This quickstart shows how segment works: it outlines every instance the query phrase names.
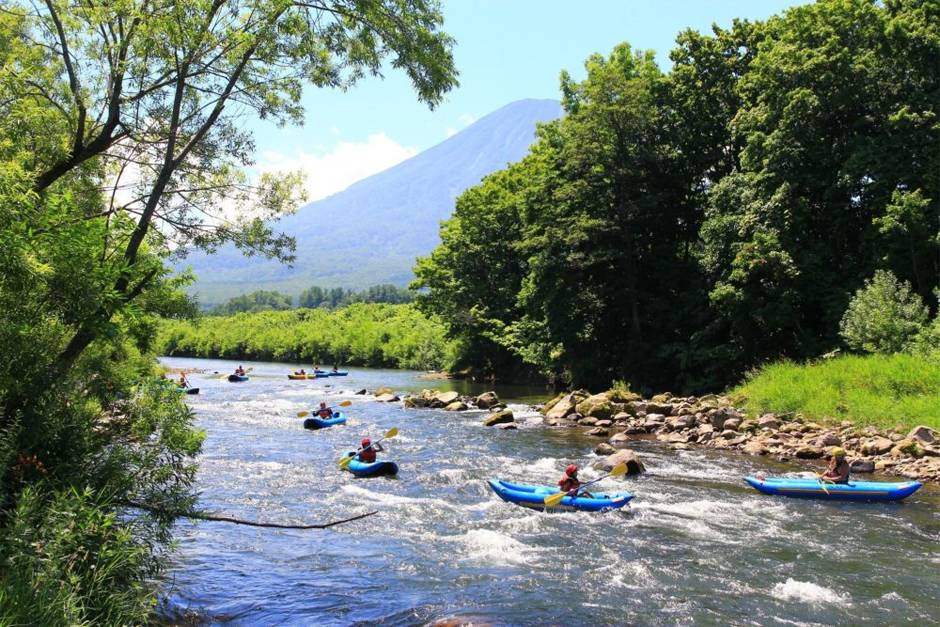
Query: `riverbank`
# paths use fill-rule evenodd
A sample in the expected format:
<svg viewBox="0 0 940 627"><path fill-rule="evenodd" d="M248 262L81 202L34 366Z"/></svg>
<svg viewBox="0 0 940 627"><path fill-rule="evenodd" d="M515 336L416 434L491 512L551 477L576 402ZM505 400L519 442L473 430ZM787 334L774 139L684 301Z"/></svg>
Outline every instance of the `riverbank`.
<svg viewBox="0 0 940 627"><path fill-rule="evenodd" d="M918 425L905 432L871 426L859 426L848 420L829 425L812 421L797 413L765 413L758 415L734 404L729 396L675 397L667 393L644 399L635 394L614 390L594 395L581 390L558 395L540 408L547 426L561 428L582 428L590 435L604 440L594 449L597 454L610 454L636 440L655 438L675 449L703 448L738 451L754 456L772 456L781 461L802 461L818 467L816 460L825 460L830 447L839 446L845 449L853 472L863 474L877 471L923 481L940 482L940 432L926 425Z"/></svg>

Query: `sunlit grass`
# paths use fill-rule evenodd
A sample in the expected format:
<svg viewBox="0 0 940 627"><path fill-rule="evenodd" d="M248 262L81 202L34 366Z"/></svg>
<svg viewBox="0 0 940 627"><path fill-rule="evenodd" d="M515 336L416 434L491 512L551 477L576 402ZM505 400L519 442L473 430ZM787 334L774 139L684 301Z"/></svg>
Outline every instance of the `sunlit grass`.
<svg viewBox="0 0 940 627"><path fill-rule="evenodd" d="M912 355L892 355L844 356L807 364L780 362L765 366L749 376L745 383L732 390L731 395L752 414L796 412L816 421L831 422L849 420L861 426L870 425L889 428L896 427L903 429L922 424L940 429L940 363Z"/></svg>

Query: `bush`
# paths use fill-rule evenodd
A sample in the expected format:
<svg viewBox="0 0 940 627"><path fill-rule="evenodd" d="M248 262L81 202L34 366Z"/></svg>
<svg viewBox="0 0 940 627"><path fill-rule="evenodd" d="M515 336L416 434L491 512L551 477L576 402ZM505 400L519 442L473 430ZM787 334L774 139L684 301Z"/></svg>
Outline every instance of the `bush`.
<svg viewBox="0 0 940 627"><path fill-rule="evenodd" d="M914 293L909 283L899 281L890 271L880 270L863 287L857 291L840 323L840 334L848 346L854 350L872 353L897 353L911 348L915 337L924 329L929 317L929 311L918 294Z"/></svg>

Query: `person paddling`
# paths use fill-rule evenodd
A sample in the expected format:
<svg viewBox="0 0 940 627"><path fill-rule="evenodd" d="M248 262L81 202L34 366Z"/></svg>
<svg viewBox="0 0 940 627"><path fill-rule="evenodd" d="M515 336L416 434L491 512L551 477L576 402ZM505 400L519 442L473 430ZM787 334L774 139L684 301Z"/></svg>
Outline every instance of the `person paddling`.
<svg viewBox="0 0 940 627"><path fill-rule="evenodd" d="M848 484L850 475L850 466L846 459L846 451L840 447L834 447L830 453L831 458L828 466L826 472L821 475L821 479L839 484Z"/></svg>
<svg viewBox="0 0 940 627"><path fill-rule="evenodd" d="M333 412L332 408L327 406L325 402L321 401L317 414L321 418L328 419L333 417Z"/></svg>
<svg viewBox="0 0 940 627"><path fill-rule="evenodd" d="M566 467L564 476L558 483L560 490L573 497L580 496L587 498L594 498L589 492L585 491L580 494L577 494L582 482L577 478L578 468L576 464L571 464Z"/></svg>
<svg viewBox="0 0 940 627"><path fill-rule="evenodd" d="M187 388L191 387L186 377L185 372L181 371L180 376L180 378L178 382L178 386L181 388Z"/></svg>
<svg viewBox="0 0 940 627"><path fill-rule="evenodd" d="M361 462L366 463L372 463L376 462L376 453L384 451L383 447L377 442L372 445L370 438L366 437L361 440L361 448L357 455L357 459Z"/></svg>
<svg viewBox="0 0 940 627"><path fill-rule="evenodd" d="M235 370L234 374L239 376L243 376L245 375L245 371L241 365L239 365Z"/></svg>

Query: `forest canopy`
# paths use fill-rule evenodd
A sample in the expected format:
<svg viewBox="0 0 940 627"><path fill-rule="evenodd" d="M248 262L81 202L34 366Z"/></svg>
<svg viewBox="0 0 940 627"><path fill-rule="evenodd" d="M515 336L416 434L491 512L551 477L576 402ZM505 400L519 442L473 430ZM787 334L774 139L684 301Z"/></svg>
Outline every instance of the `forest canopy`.
<svg viewBox="0 0 940 627"><path fill-rule="evenodd" d="M587 59L583 81L561 72L564 118L542 126L528 156L459 196L453 217L441 226L441 245L416 264L414 287L427 289L418 306L446 321L450 336L460 340L462 364L506 378L533 371L563 384L597 388L621 379L643 388L701 391L733 383L749 368L779 358L813 358L840 346L840 322L855 291L880 270L891 271L936 314L940 267L940 3L935 0L821 0L760 22L737 21L708 35L689 30L678 35L669 72L660 69L651 51L638 51L625 44Z"/></svg>

